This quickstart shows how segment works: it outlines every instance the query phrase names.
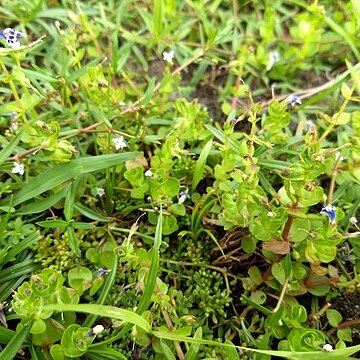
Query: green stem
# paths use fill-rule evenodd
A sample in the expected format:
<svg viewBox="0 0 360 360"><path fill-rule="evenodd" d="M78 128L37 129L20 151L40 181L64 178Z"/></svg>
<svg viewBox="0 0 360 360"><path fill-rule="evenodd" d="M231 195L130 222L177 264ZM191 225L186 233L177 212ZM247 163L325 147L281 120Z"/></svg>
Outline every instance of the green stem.
<svg viewBox="0 0 360 360"><path fill-rule="evenodd" d="M24 107L16 89L15 85L13 81L1 56L0 57L0 66L3 71L8 82L12 92L17 105L21 110L21 115L23 119L25 124L28 125L29 123L24 110Z"/></svg>
<svg viewBox="0 0 360 360"><path fill-rule="evenodd" d="M333 119L333 123L331 123L321 136L319 140L319 143L321 143L325 140L328 135L333 129L337 124L338 126L337 122L341 114L343 113L346 108L346 107L351 99L351 97L356 88L356 84L353 84L353 85L350 90L350 95L347 97L345 99L339 110L339 111Z"/></svg>

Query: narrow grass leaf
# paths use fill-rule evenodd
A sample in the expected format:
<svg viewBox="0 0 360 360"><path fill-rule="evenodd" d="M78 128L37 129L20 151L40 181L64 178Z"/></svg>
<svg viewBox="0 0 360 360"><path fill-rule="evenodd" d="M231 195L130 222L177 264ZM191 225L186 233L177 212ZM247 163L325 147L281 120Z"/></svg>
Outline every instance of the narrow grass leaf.
<svg viewBox="0 0 360 360"><path fill-rule="evenodd" d="M342 349L338 349L331 352L315 351L317 352L298 352L286 351L266 350L262 350L239 346L227 343L223 343L215 341L202 339L197 339L176 334L170 332L160 331L153 331L153 335L159 339L163 339L175 341L180 341L190 343L195 343L199 344L212 346L221 347L235 348L247 351L273 356L295 360L326 360L330 359L335 360L344 360L356 352L360 351L360 345L355 346Z"/></svg>
<svg viewBox="0 0 360 360"><path fill-rule="evenodd" d="M17 333L13 330L9 329L2 326L0 326L0 344L8 344L15 335Z"/></svg>
<svg viewBox="0 0 360 360"><path fill-rule="evenodd" d="M44 220L46 221L42 221L35 223L39 226L45 228L61 228L61 229L65 228L70 224L66 221L62 220Z"/></svg>
<svg viewBox="0 0 360 360"><path fill-rule="evenodd" d="M94 360L129 360L123 354L116 350L115 349L103 346L98 346L100 347L93 348L89 348L87 351L86 356Z"/></svg>
<svg viewBox="0 0 360 360"><path fill-rule="evenodd" d="M52 167L41 174L33 178L30 178L28 182L19 192L14 195L12 203L13 206L17 206L25 201L33 198L79 175L104 169L108 167L114 166L131 159L135 158L138 154L134 152L127 152L127 153L103 155L87 157L85 157ZM8 198L1 202L0 203L1 205L10 204L10 199Z"/></svg>
<svg viewBox="0 0 360 360"><path fill-rule="evenodd" d="M152 251L152 255L150 268L148 273L145 279L145 289L138 306L136 312L141 315L147 308L150 302L155 286L158 271L159 261L159 250L162 238L162 208L159 215L158 219Z"/></svg>
<svg viewBox="0 0 360 360"><path fill-rule="evenodd" d="M28 334L33 323L33 320L28 320L24 322L22 327L18 330L10 341L1 353L0 356L0 360L13 360L22 346L25 341Z"/></svg>
<svg viewBox="0 0 360 360"><path fill-rule="evenodd" d="M28 275L24 275L17 278L1 284L0 287L0 302L3 302L7 300L12 293L13 295L14 289L18 288L22 283L28 279ZM34 272L38 270L39 266L38 266L34 268Z"/></svg>
<svg viewBox="0 0 360 360"><path fill-rule="evenodd" d="M47 210L58 203L58 202L66 196L66 194L70 187L70 185L68 185L61 190L55 194L49 196L41 200L35 201L24 206L20 208L17 214L20 215L34 214L46 211Z"/></svg>
<svg viewBox="0 0 360 360"><path fill-rule="evenodd" d="M19 277L26 274L26 275L29 274L38 269L39 266L32 260L25 260L23 261L15 264L9 267L7 267L0 272L0 283L2 283Z"/></svg>
<svg viewBox="0 0 360 360"><path fill-rule="evenodd" d="M4 147L1 151L0 154L0 165L5 162L14 151L16 147L20 141L23 133L23 130L20 130L18 134L6 145Z"/></svg>
<svg viewBox="0 0 360 360"><path fill-rule="evenodd" d="M97 107L93 106L91 106L91 112L95 120L97 121L101 120L100 121L104 122L104 123L107 127L111 129L112 127L112 125L108 119Z"/></svg>
<svg viewBox="0 0 360 360"><path fill-rule="evenodd" d="M351 38L351 35L348 34L344 28L340 26L329 17L325 15L325 20L329 27L340 36L345 40L355 55L358 62L360 61L360 53L355 44Z"/></svg>
<svg viewBox="0 0 360 360"><path fill-rule="evenodd" d="M73 215L74 205L76 193L75 188L75 184L72 182L69 189L66 194L65 198L65 202L63 211L66 221L70 221L72 219Z"/></svg>
<svg viewBox="0 0 360 360"><path fill-rule="evenodd" d="M163 26L163 0L155 0L154 3L154 36L156 41L158 40L161 35Z"/></svg>
<svg viewBox="0 0 360 360"><path fill-rule="evenodd" d="M205 168L206 162L212 146L212 140L211 140L206 143L206 144L202 150L200 155L196 163L196 165L194 171L192 183L192 191L194 191L199 183L203 177L203 173Z"/></svg>
<svg viewBox="0 0 360 360"><path fill-rule="evenodd" d="M108 317L126 322L139 327L148 333L152 332L151 331L151 327L149 323L142 317L138 314L132 311L111 306L100 305L96 304L61 304L57 303L59 304L47 305L43 307L46 310L50 310L62 312L78 312L83 313L92 314L104 317Z"/></svg>
<svg viewBox="0 0 360 360"><path fill-rule="evenodd" d="M96 66L99 63L103 60L102 58L98 58L89 62L83 66L82 65L81 69L73 72L71 72L69 76L65 78L67 84L71 84L73 82L77 80L86 73L87 69L87 68Z"/></svg>
<svg viewBox="0 0 360 360"><path fill-rule="evenodd" d="M191 344L191 345L184 358L184 360L196 360L196 356L199 350L200 346L200 344L196 343ZM201 339L202 337L202 327L199 327L196 331L194 335L194 338L197 339ZM238 360L235 357L233 358L230 359Z"/></svg>
<svg viewBox="0 0 360 360"><path fill-rule="evenodd" d="M94 211L87 207L79 203L76 203L74 206L76 210L78 210L81 215L85 216L90 219L95 221L104 222L108 222L112 221L112 219L101 214L95 211Z"/></svg>
<svg viewBox="0 0 360 360"><path fill-rule="evenodd" d="M67 229L67 233L70 249L74 252L76 256L81 257L81 253L78 240L75 233L73 228L70 225Z"/></svg>
<svg viewBox="0 0 360 360"><path fill-rule="evenodd" d="M231 150L235 152L237 154L241 156L242 156L242 151L237 141L231 138L227 137L223 131L215 128L215 127L209 125L205 125L206 128L219 140L223 143L225 143L227 140Z"/></svg>
<svg viewBox="0 0 360 360"><path fill-rule="evenodd" d="M23 251L28 248L33 244L39 241L42 237L42 235L37 231L26 238L22 240L17 244L12 247L7 253L3 259L2 259L1 263L5 263L10 260Z"/></svg>
<svg viewBox="0 0 360 360"><path fill-rule="evenodd" d="M166 344L165 342L161 340L160 343L161 348L163 352L163 354L167 360L176 360L175 356L174 356L172 351L171 350Z"/></svg>
<svg viewBox="0 0 360 360"><path fill-rule="evenodd" d="M141 100L140 103L141 106L148 104L151 99L154 90L155 84L155 78L152 78L145 94Z"/></svg>

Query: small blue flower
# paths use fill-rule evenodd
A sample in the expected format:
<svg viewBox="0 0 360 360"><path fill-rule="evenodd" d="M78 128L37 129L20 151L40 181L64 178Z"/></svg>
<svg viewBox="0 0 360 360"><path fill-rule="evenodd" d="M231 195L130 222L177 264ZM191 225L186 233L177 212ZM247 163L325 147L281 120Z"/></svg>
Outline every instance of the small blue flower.
<svg viewBox="0 0 360 360"><path fill-rule="evenodd" d="M185 189L185 191L179 193L179 198L178 202L179 204L183 204L187 199L190 199L189 193L189 189Z"/></svg>
<svg viewBox="0 0 360 360"><path fill-rule="evenodd" d="M5 39L7 43L11 48L15 49L19 49L20 45L19 39L25 37L25 35L19 31L11 28L7 28L3 30L0 30L0 37Z"/></svg>
<svg viewBox="0 0 360 360"><path fill-rule="evenodd" d="M96 277L98 277L103 276L108 274L111 270L108 270L101 268L99 269L98 269L96 273Z"/></svg>
<svg viewBox="0 0 360 360"><path fill-rule="evenodd" d="M325 206L324 206L321 211L320 214L324 214L328 216L329 219L331 224L334 225L335 225L336 221L336 207L330 204L329 204Z"/></svg>
<svg viewBox="0 0 360 360"><path fill-rule="evenodd" d="M296 104L301 105L302 103L302 102L299 96L295 95L290 95L284 100L286 103L290 103L293 108Z"/></svg>

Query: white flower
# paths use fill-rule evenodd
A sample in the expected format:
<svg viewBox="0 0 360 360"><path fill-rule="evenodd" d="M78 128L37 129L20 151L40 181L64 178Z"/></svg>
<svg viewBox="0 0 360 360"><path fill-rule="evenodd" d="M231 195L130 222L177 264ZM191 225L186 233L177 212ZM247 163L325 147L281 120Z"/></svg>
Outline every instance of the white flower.
<svg viewBox="0 0 360 360"><path fill-rule="evenodd" d="M309 132L310 131L314 131L316 126L315 125L313 121L311 120L307 120L306 123L308 127Z"/></svg>
<svg viewBox="0 0 360 360"><path fill-rule="evenodd" d="M357 218L355 217L351 217L349 220L349 221L352 225L356 225L358 222Z"/></svg>
<svg viewBox="0 0 360 360"><path fill-rule="evenodd" d="M127 147L128 146L123 136L118 136L120 137L113 138L112 141L115 145L116 150L123 149Z"/></svg>
<svg viewBox="0 0 360 360"><path fill-rule="evenodd" d="M148 170L143 174L147 177L153 177L154 175L154 173L150 170Z"/></svg>
<svg viewBox="0 0 360 360"><path fill-rule="evenodd" d="M24 165L22 164L20 164L16 162L14 162L14 165L11 171L12 173L17 174L23 175L24 173Z"/></svg>
<svg viewBox="0 0 360 360"><path fill-rule="evenodd" d="M190 198L189 193L189 189L185 189L185 191L179 193L179 198L178 202L179 204L183 204L186 200Z"/></svg>
<svg viewBox="0 0 360 360"><path fill-rule="evenodd" d="M280 60L280 56L279 52L275 50L275 51L270 52L268 58L268 63L266 69L268 71L270 71L274 64Z"/></svg>
<svg viewBox="0 0 360 360"><path fill-rule="evenodd" d="M101 325L96 325L95 327L90 330L87 334L89 336L94 336L100 334L104 329L105 328Z"/></svg>
<svg viewBox="0 0 360 360"><path fill-rule="evenodd" d="M332 345L328 344L325 344L321 346L322 348L325 352L329 352L333 351L333 349Z"/></svg>
<svg viewBox="0 0 360 360"><path fill-rule="evenodd" d="M164 51L162 55L163 55L163 60L169 63L172 63L172 61L174 58L175 54L174 50L170 50L169 52Z"/></svg>
<svg viewBox="0 0 360 360"><path fill-rule="evenodd" d="M302 102L300 98L296 95L290 95L284 100L286 103L290 103L293 108L297 103L298 105L302 104Z"/></svg>
<svg viewBox="0 0 360 360"><path fill-rule="evenodd" d="M102 188L97 188L96 191L97 196L102 197L104 194L105 196L105 190Z"/></svg>

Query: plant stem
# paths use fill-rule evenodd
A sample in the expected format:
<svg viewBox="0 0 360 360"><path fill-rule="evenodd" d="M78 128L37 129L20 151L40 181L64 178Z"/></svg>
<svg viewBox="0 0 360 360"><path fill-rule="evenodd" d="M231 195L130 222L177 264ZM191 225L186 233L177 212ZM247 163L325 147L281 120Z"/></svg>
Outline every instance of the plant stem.
<svg viewBox="0 0 360 360"><path fill-rule="evenodd" d="M272 313L276 313L279 309L281 305L285 295L287 288L289 280L289 278L288 276L285 280L282 290L280 295L276 306L272 311Z"/></svg>
<svg viewBox="0 0 360 360"><path fill-rule="evenodd" d="M19 96L14 83L1 56L0 57L0 66L4 73L6 77L13 94L14 97L18 107L21 109L21 115L23 119L25 124L28 125L29 123L25 113L23 105L21 100Z"/></svg>
<svg viewBox="0 0 360 360"><path fill-rule="evenodd" d="M288 241L289 234L293 221L293 217L290 215L289 215L282 234L282 240L284 241Z"/></svg>
<svg viewBox="0 0 360 360"><path fill-rule="evenodd" d="M333 168L332 171L331 177L328 194L327 200L327 204L331 204L332 200L332 198L335 186L335 182L338 172L338 168L341 161L341 157L340 153L336 153L335 163Z"/></svg>
<svg viewBox="0 0 360 360"><path fill-rule="evenodd" d="M350 95L347 97L346 97L339 110L339 111L333 119L333 123L330 124L324 132L320 138L319 141L320 144L324 141L327 136L333 129L337 124L338 126L337 122L340 116L344 111L346 108L346 107L351 99L351 97L356 87L356 83L355 85L354 83L350 90Z"/></svg>

